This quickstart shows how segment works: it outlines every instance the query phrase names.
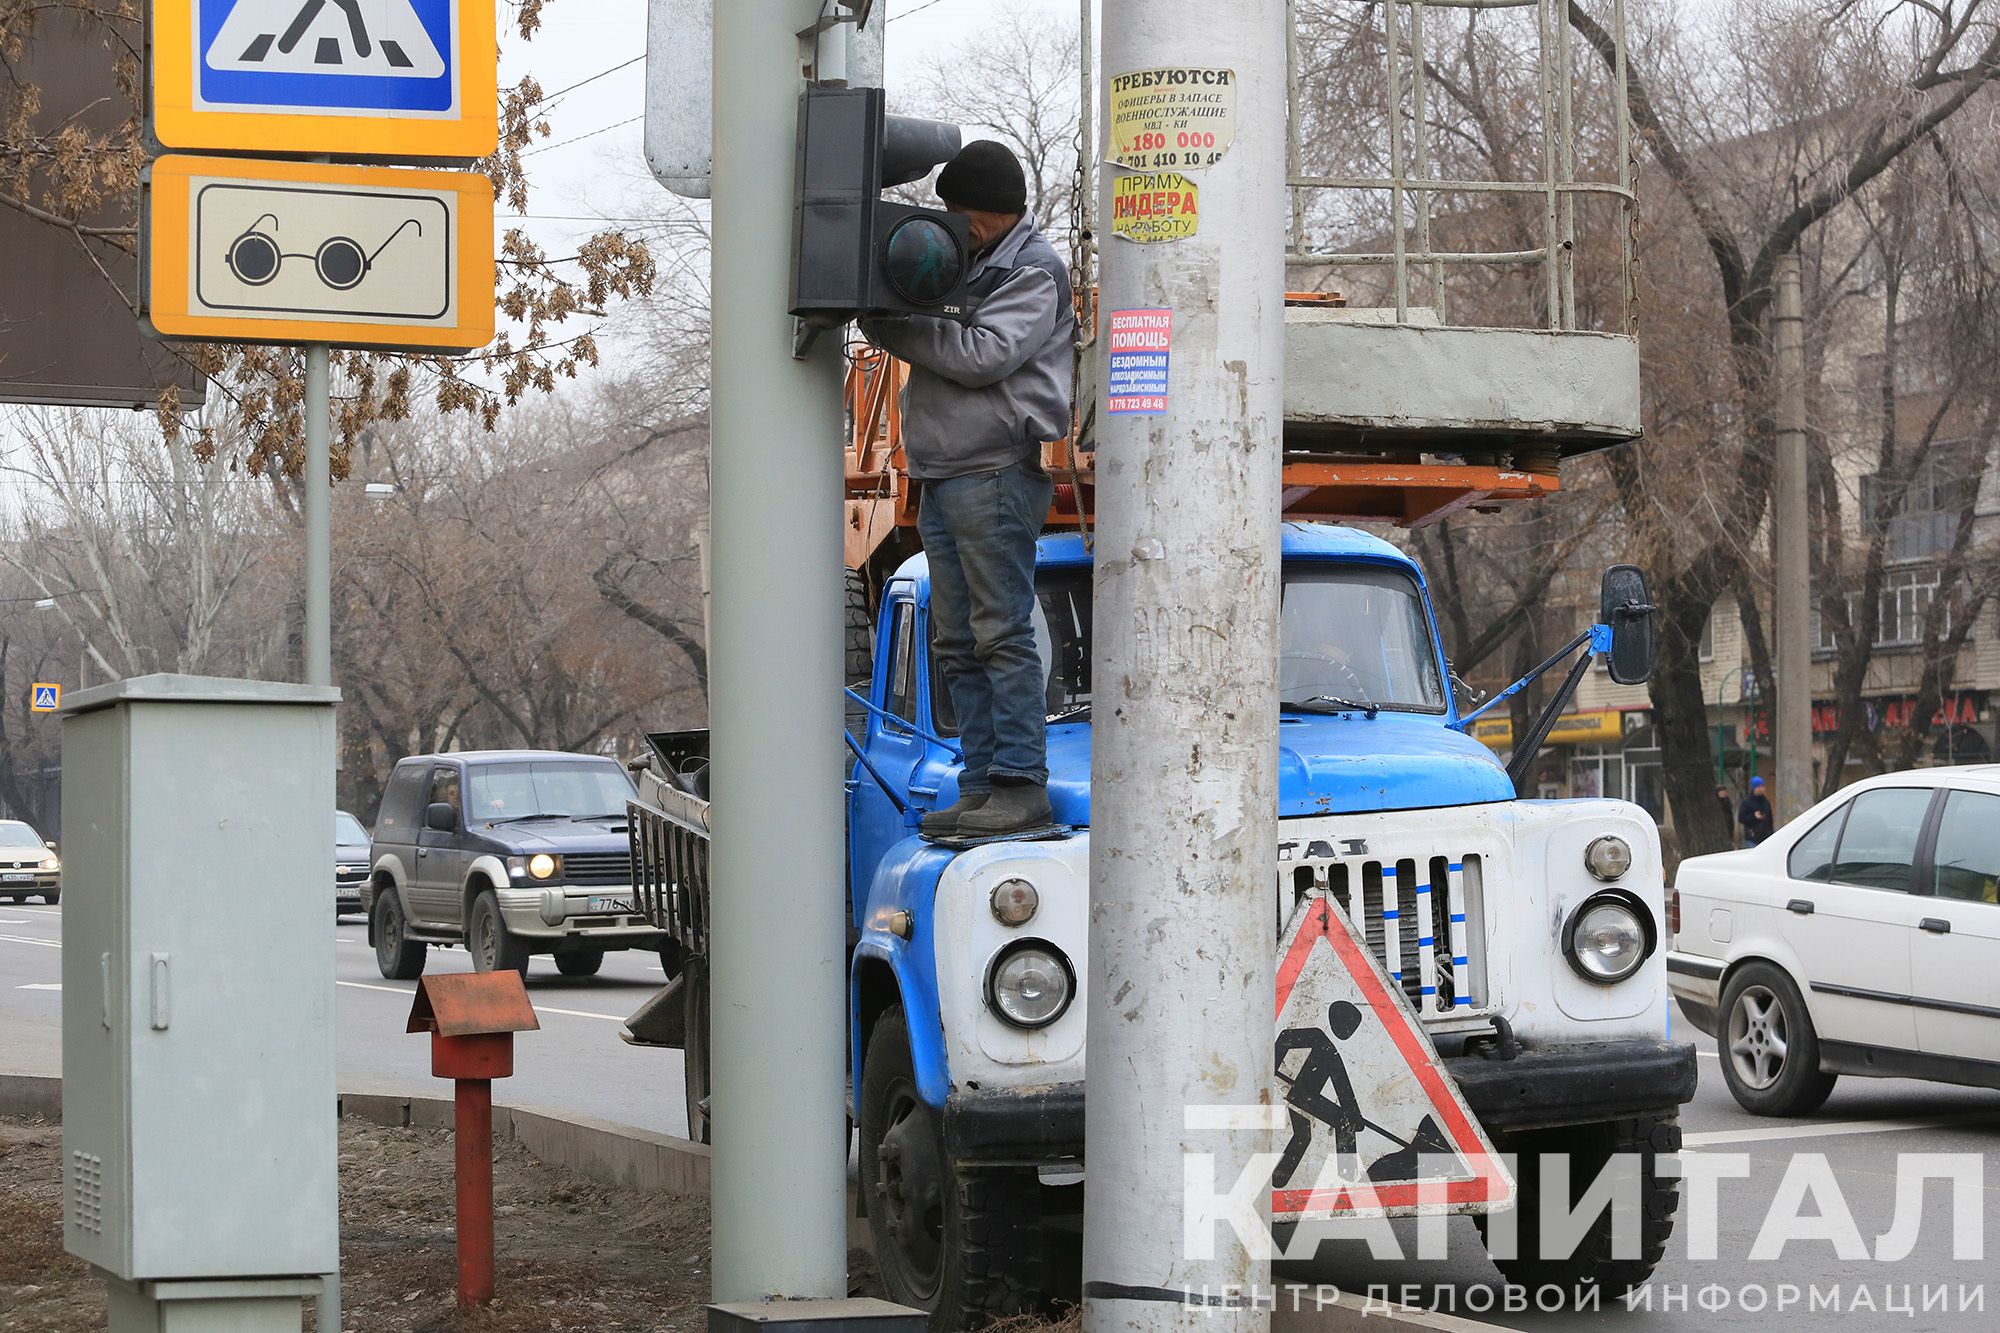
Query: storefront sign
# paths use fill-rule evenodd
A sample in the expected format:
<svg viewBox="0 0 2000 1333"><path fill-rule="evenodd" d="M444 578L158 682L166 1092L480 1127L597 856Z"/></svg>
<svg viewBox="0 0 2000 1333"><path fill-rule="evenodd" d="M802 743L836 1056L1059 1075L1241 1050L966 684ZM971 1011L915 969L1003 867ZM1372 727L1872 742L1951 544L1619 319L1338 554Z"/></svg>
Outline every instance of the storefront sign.
<svg viewBox="0 0 2000 1333"><path fill-rule="evenodd" d="M1871 733L1912 726L1917 702L1913 695L1862 699L1863 728ZM1975 725L1986 719L1987 699L1983 692L1962 692L1943 698L1930 723L1934 729L1949 725ZM1815 700L1813 707L1812 728L1816 737L1835 734L1840 728L1840 712L1835 702Z"/></svg>
<svg viewBox="0 0 2000 1333"><path fill-rule="evenodd" d="M1624 738L1623 713L1620 709L1563 714L1556 719L1547 737L1548 744L1587 744L1620 742ZM1505 750L1513 745L1513 726L1509 718L1487 718L1474 723L1474 738L1496 750Z"/></svg>

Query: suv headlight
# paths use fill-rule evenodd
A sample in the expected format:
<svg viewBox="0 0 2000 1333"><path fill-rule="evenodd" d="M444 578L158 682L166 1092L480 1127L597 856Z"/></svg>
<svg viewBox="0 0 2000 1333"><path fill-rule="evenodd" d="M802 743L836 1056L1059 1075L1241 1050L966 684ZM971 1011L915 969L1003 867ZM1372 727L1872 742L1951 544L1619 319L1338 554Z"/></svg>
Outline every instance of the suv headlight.
<svg viewBox="0 0 2000 1333"><path fill-rule="evenodd" d="M1061 950L1044 940L1015 941L997 955L987 977L988 1004L1007 1024L1024 1029L1037 1029L1055 1022L1066 1010L1074 994L1074 974L1070 963Z"/></svg>
<svg viewBox="0 0 2000 1333"><path fill-rule="evenodd" d="M1601 893L1586 900L1570 917L1563 934L1564 953L1573 969L1589 981L1609 985L1632 976L1654 949L1654 939L1648 916L1640 905L1622 894Z"/></svg>
<svg viewBox="0 0 2000 1333"><path fill-rule="evenodd" d="M543 852L527 857L513 856L506 859L511 878L530 877L537 880L549 880L561 872L561 858Z"/></svg>
<svg viewBox="0 0 2000 1333"><path fill-rule="evenodd" d="M1630 870L1633 860L1631 846L1622 838L1612 834L1595 838L1587 847L1584 856L1586 868L1595 877L1604 881L1616 880Z"/></svg>

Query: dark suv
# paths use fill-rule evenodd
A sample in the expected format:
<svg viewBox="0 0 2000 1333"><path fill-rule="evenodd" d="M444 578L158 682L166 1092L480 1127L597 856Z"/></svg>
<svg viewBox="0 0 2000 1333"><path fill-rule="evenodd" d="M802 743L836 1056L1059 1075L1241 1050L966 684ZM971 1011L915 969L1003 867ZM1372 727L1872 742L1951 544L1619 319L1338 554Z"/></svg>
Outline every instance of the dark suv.
<svg viewBox="0 0 2000 1333"><path fill-rule="evenodd" d="M397 765L385 789L373 837L363 903L379 968L384 978L411 979L421 974L429 944L463 944L480 972L508 968L525 973L531 954L553 954L562 975L587 976L597 972L608 949L658 949L667 939L640 914L630 881L626 802L634 789L625 768L610 758L543 751L481 751L405 758Z"/></svg>

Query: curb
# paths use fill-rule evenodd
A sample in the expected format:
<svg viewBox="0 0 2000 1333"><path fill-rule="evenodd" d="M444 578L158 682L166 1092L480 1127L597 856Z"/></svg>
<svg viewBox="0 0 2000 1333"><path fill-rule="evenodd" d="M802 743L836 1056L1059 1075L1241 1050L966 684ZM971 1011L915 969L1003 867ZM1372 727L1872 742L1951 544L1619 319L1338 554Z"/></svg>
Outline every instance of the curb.
<svg viewBox="0 0 2000 1333"><path fill-rule="evenodd" d="M541 1162L565 1168L596 1182L651 1192L684 1195L707 1195L710 1187L710 1148L689 1141L588 1118L561 1114L545 1108L494 1105L493 1129L496 1140L513 1139ZM379 1125L451 1130L454 1120L453 1103L448 1099L362 1092L339 1093L337 1114ZM25 1116L61 1122L62 1084L60 1077L0 1073L0 1115Z"/></svg>

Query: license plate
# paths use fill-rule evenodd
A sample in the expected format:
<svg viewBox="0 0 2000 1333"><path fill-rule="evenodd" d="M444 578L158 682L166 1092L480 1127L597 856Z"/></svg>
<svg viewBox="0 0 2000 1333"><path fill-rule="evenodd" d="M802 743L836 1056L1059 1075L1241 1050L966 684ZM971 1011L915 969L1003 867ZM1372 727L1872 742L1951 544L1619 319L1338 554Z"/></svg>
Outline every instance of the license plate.
<svg viewBox="0 0 2000 1333"><path fill-rule="evenodd" d="M0 875L0 882L13 883L32 883L34 879L33 873L10 873Z"/></svg>
<svg viewBox="0 0 2000 1333"><path fill-rule="evenodd" d="M588 911L594 914L604 913L623 914L631 914L634 910L630 900L610 897L590 897Z"/></svg>

